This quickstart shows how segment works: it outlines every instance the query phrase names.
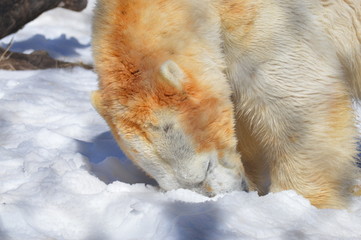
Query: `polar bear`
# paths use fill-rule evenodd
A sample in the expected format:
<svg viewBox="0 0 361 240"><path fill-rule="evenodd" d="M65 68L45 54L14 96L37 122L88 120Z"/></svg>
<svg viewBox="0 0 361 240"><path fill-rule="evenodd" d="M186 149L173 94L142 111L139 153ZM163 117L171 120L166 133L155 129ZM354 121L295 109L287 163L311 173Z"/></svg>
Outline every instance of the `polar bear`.
<svg viewBox="0 0 361 240"><path fill-rule="evenodd" d="M357 153L357 133L352 97L361 97L361 0L319 0L197 0L98 0L93 23L93 52L96 70L99 76L99 89L92 94L93 105L108 124L119 145L129 158L157 181L164 190L187 188L210 196L235 190L255 190L262 194L292 189L310 200L312 204L320 208L347 208L357 171L355 160Z"/></svg>

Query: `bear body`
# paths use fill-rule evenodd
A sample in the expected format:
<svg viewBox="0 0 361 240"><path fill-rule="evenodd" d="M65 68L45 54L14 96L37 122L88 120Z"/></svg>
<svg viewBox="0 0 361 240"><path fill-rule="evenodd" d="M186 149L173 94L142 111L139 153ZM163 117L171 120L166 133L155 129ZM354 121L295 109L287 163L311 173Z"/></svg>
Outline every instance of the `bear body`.
<svg viewBox="0 0 361 240"><path fill-rule="evenodd" d="M318 208L345 208L348 203L357 172L355 161L357 153L357 135L352 97L361 97L361 1L321 0L292 1L230 0L203 0L199 1L183 0L99 0L94 21L93 42L95 64L100 80L100 88L93 96L93 104L109 125L120 146L133 161L158 181L163 189L187 188L209 195L236 190L256 190L261 194L293 189L307 198Z"/></svg>

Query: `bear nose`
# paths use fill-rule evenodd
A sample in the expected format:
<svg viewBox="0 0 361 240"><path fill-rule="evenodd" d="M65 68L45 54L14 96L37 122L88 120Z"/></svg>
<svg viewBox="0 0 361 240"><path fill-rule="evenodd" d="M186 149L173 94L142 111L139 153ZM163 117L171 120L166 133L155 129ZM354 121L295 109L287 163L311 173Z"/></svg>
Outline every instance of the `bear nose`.
<svg viewBox="0 0 361 240"><path fill-rule="evenodd" d="M188 172L184 172L180 174L179 173L178 180L182 185L196 187L202 185L207 175L202 172L196 173Z"/></svg>
<svg viewBox="0 0 361 240"><path fill-rule="evenodd" d="M192 158L185 161L180 161L176 164L174 169L175 171L176 176L179 182L182 185L195 187L201 185L205 180L207 176L209 171L213 170L214 160L212 157L207 154L208 155L201 155L195 156Z"/></svg>

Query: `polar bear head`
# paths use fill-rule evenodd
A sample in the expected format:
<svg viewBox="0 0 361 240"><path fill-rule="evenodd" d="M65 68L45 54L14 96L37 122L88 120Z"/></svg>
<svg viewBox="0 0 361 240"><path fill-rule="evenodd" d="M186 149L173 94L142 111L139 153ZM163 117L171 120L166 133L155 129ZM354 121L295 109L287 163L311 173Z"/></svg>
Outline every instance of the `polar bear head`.
<svg viewBox="0 0 361 240"><path fill-rule="evenodd" d="M236 140L234 130L234 118L233 108L228 91L216 91L214 86L205 84L189 72L184 71L178 64L168 59L151 72L144 74L138 70L129 68L125 81L118 81L116 77L107 79L107 84L100 84L100 90L94 92L92 96L92 103L99 113L107 122L120 147L132 161L157 181L164 190L183 188L190 189L209 196L234 190L245 190L247 186L240 157L236 150Z"/></svg>

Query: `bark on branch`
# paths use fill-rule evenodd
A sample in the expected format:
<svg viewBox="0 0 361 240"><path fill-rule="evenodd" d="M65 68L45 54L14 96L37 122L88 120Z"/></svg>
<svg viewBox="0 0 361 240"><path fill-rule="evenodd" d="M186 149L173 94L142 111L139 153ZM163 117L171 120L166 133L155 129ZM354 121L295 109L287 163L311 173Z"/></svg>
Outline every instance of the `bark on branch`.
<svg viewBox="0 0 361 240"><path fill-rule="evenodd" d="M31 21L37 17L41 14L46 11L57 7L61 7L76 11L80 11L84 9L87 4L87 0L0 0L0 39L12 33L14 33L23 27L27 23Z"/></svg>

